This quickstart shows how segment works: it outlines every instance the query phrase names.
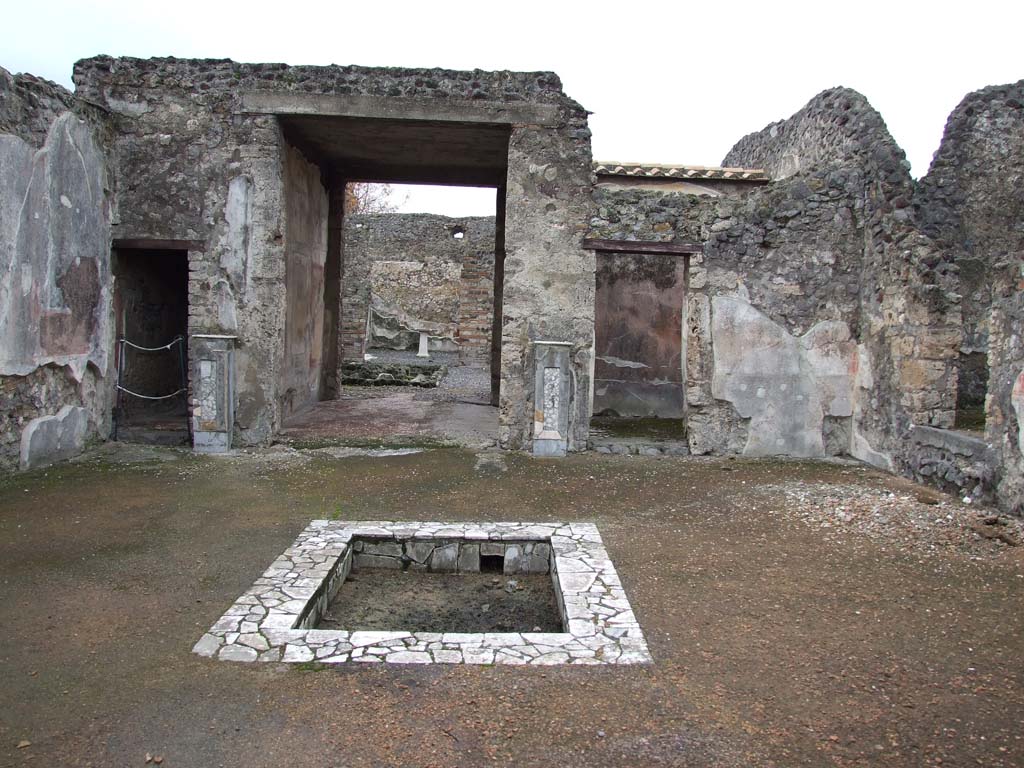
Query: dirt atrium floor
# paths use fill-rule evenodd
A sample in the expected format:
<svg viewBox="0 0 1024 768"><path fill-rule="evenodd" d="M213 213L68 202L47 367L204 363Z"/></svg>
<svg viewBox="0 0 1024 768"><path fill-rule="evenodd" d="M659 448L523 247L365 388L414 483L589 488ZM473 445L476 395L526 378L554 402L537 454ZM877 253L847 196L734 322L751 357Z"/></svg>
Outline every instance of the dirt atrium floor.
<svg viewBox="0 0 1024 768"><path fill-rule="evenodd" d="M1024 764L1024 665L1024 558L1017 525L981 520L977 509L854 464L582 455L563 460L441 449L403 455L332 449L277 449L226 457L198 457L168 449L109 447L87 460L0 480L0 765L143 766L148 753L166 766L651 766L1018 766ZM598 525L655 658L653 665L581 667L239 664L193 656L191 646L313 518L345 519L591 521Z"/></svg>

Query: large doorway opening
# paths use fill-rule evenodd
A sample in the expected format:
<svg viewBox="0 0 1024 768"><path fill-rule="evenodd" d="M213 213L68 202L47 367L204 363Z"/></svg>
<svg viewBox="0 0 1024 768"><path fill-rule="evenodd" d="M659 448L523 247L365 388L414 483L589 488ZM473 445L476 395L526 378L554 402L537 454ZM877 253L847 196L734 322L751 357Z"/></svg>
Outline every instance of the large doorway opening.
<svg viewBox="0 0 1024 768"><path fill-rule="evenodd" d="M137 247L115 247L113 252L114 298L116 332L115 363L118 376L114 417L114 439L157 444L178 445L189 443L187 384L188 283L188 253L182 249Z"/></svg>
<svg viewBox="0 0 1024 768"><path fill-rule="evenodd" d="M643 453L655 451L674 453L686 453L685 342L688 270L688 255L598 250L597 255L595 310L595 378L591 441L596 449L604 452Z"/></svg>
<svg viewBox="0 0 1024 768"><path fill-rule="evenodd" d="M497 439L501 341L501 297L503 285L505 180L510 126L475 123L295 115L280 117L285 140L320 168L328 194L327 254L323 274L323 319L320 400L311 407L285 415L281 435L295 442L353 441L408 442L409 438L475 444L492 442ZM493 216L481 217L345 212L354 186L375 183L487 188L492 196Z"/></svg>

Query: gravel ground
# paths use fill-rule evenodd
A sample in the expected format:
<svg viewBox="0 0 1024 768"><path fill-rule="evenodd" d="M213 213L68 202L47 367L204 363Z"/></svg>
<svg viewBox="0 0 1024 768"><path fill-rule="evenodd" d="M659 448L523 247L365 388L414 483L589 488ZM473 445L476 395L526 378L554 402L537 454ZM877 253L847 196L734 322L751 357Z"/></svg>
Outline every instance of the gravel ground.
<svg viewBox="0 0 1024 768"><path fill-rule="evenodd" d="M442 449L397 456L284 450L227 459L124 446L71 464L0 479L0 766L143 766L148 752L165 768L234 766L475 768L479 766L685 766L715 768L1024 766L1024 670L1024 547L969 536L974 508L860 465L819 462L578 455L555 461ZM588 521L597 524L649 643L655 663L637 667L522 667L242 665L201 658L189 651L198 638L314 517L339 519Z"/></svg>
<svg viewBox="0 0 1024 768"><path fill-rule="evenodd" d="M1001 556L1008 546L1018 546L1023 541L1021 520L1000 515L992 510L977 507L925 488L916 488L912 491L892 491L848 483L832 485L792 481L757 487L756 493L766 498L781 499L783 504L774 504L765 510L767 514L795 516L831 540L854 546L858 545L858 536L864 536L883 549L908 552L916 556L930 557L945 552L963 555L975 559L989 559Z"/></svg>

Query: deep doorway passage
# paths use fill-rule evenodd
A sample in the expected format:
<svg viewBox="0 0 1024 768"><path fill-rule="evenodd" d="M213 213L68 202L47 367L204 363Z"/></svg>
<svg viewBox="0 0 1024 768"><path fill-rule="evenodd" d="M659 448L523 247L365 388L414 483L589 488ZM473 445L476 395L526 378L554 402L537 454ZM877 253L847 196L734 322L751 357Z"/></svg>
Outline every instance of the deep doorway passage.
<svg viewBox="0 0 1024 768"><path fill-rule="evenodd" d="M492 443L497 439L504 246L505 189L511 129L509 123L466 122L458 115L431 120L280 113L279 120L295 182L285 198L294 200L295 235L290 233L284 248L297 256L289 261L289 281L297 287L287 299L285 384L281 389L281 435L289 439L344 442L350 439L396 442L408 437L433 437L462 444ZM442 185L493 190L495 216L447 216L418 213L398 223L385 207L358 205L357 189L376 184ZM387 365L386 357L394 353L419 357L420 350L429 354L431 363L443 361L449 375L440 387L425 388L421 379L412 387L367 386L368 371L351 371L348 366ZM394 370L371 372L375 385L391 385ZM489 390L480 398L475 384L466 386L465 379L486 380ZM414 371L409 377L441 378L435 371ZM444 359L456 354L456 365Z"/></svg>
<svg viewBox="0 0 1024 768"><path fill-rule="evenodd" d="M390 185L366 182L345 184L345 210L337 233L341 278L338 282L339 322L324 334L338 339L337 382L320 402L286 415L281 435L297 441L376 441L394 443L435 440L473 446L493 444L497 438L496 378L493 373L500 357L500 336L495 336L500 316L500 264L503 257L503 190L497 187L475 188L489 194L496 214L487 216L452 216L433 213L380 211L349 210L349 202L373 198L375 188L393 189Z"/></svg>
<svg viewBox="0 0 1024 768"><path fill-rule="evenodd" d="M183 444L188 441L187 387L188 267L187 250L114 249L116 335L115 360L119 377L115 423L116 439L170 445Z"/></svg>
<svg viewBox="0 0 1024 768"><path fill-rule="evenodd" d="M655 444L659 452L685 453L685 342L684 335L687 294L687 264L685 256L635 253L599 252L597 259L595 316L595 387L591 439L595 449L618 453L642 453Z"/></svg>

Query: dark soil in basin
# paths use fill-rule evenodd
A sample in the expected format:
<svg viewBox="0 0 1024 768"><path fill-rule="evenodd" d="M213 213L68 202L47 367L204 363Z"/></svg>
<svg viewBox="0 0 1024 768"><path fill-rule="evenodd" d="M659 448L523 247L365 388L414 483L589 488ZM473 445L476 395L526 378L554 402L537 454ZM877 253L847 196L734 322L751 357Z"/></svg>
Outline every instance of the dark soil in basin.
<svg viewBox="0 0 1024 768"><path fill-rule="evenodd" d="M551 578L547 575L498 576L486 573L447 574L363 568L353 571L342 585L317 627L323 629L394 631L482 633L487 632L563 632Z"/></svg>

